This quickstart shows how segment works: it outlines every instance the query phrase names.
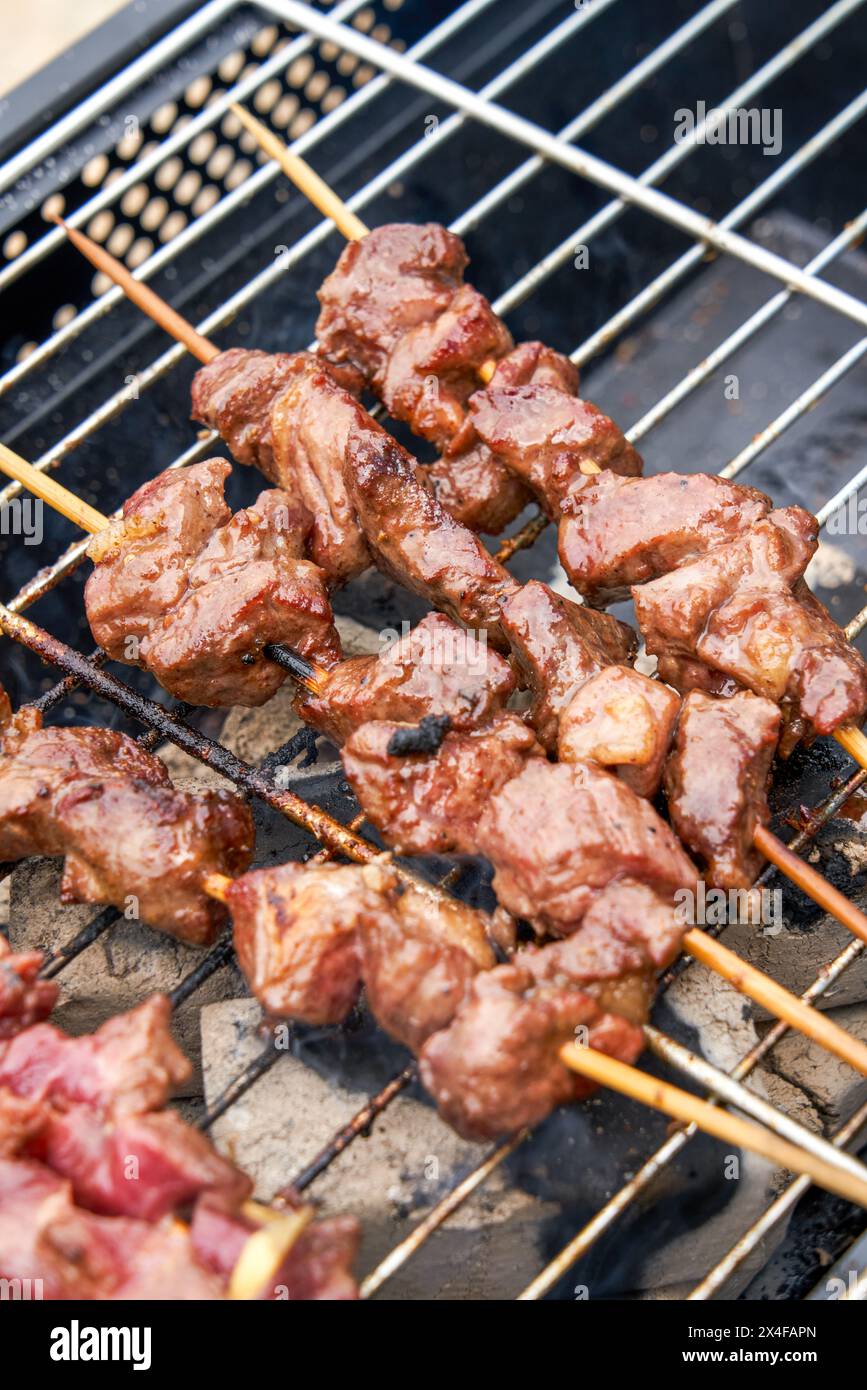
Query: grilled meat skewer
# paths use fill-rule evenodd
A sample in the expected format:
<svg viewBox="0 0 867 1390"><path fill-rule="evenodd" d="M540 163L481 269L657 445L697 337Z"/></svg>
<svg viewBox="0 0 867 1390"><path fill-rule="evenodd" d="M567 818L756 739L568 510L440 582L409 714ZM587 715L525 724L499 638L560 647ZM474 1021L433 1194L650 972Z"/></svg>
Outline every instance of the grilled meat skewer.
<svg viewBox="0 0 867 1390"><path fill-rule="evenodd" d="M164 764L123 734L100 728L43 727L38 712L23 709L0 731L0 861L12 862L32 855L65 856L62 897L65 902L107 903L125 911L134 897L141 919L187 943L203 945L212 943L225 920L225 910L205 894L201 881L209 872L241 873L251 861L254 835L251 811L239 797L226 791L182 792L174 787Z"/></svg>
<svg viewBox="0 0 867 1390"><path fill-rule="evenodd" d="M208 1138L165 1107L172 1090L188 1079L192 1068L171 1038L169 1001L158 994L127 1013L113 1017L93 1034L72 1038L50 1023L29 1023L19 1012L16 1033L0 1044L0 1278L41 1280L43 1298L223 1299L232 1285L245 1248L260 1224L258 1206L247 1200L252 1186L246 1175L216 1153ZM349 1270L359 1239L358 1223L349 1218L309 1223L309 1208L294 1240L254 1294L261 1297L350 1298L358 1295ZM12 1017L0 1000L0 1037ZM192 1225L182 1225L175 1214L193 1207Z"/></svg>

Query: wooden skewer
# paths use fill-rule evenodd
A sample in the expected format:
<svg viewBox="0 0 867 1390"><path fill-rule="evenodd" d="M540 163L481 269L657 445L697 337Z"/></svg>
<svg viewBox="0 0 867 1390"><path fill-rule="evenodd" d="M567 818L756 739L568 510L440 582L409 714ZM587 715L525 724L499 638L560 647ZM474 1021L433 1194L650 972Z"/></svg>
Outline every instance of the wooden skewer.
<svg viewBox="0 0 867 1390"><path fill-rule="evenodd" d="M683 948L742 992L863 1074L867 1075L867 1046L748 963L742 960L700 929L694 927L684 935ZM867 943L867 917L837 889L763 827L758 827L753 841L760 852L780 869L799 887L857 936ZM92 508L87 508L87 517L82 519L81 512L85 505L73 493L40 472L5 446L0 445L0 471L6 472L14 465L16 479L35 492L84 529L99 532L109 525L109 519ZM222 902L231 879L212 873L204 882L205 892Z"/></svg>
<svg viewBox="0 0 867 1390"><path fill-rule="evenodd" d="M129 299L144 311L149 317L189 350L200 362L207 363L219 354L219 349L196 330L193 326L108 252L84 234L68 225L62 218L56 216L51 219L64 230L68 238L89 261L118 285Z"/></svg>
<svg viewBox="0 0 867 1390"><path fill-rule="evenodd" d="M303 158L292 153L278 136L242 106L233 103L231 109L264 151L279 164L298 189L327 217L331 219L347 240L358 240L367 235L369 230ZM849 727L835 731L834 737L862 767L867 768L867 736L857 728ZM496 369L496 361L490 360L479 369L479 375L486 383L490 381ZM580 471L588 476L602 470L589 459L580 464Z"/></svg>
<svg viewBox="0 0 867 1390"><path fill-rule="evenodd" d="M810 1154L759 1126L721 1109L679 1088L591 1048L568 1043L560 1051L561 1060L573 1071L666 1114L684 1124L695 1124L699 1129L736 1147L749 1150L792 1172L806 1175L825 1189L863 1207L867 1204L867 1183L848 1173L841 1172L822 1159Z"/></svg>
<svg viewBox="0 0 867 1390"><path fill-rule="evenodd" d="M359 241L369 234L369 228L345 203L301 156L294 154L276 134L239 104L233 103L230 108L265 153L279 164L290 180L325 217L329 218L348 241ZM493 377L497 364L495 360L489 358L478 370L479 376L486 385Z"/></svg>
<svg viewBox="0 0 867 1390"><path fill-rule="evenodd" d="M867 940L867 916L828 883L825 879L761 826L756 833L755 845L765 857L782 869L791 880L821 906L832 913L860 939ZM218 350L155 294L135 279L110 255L83 234L75 232L75 243L87 257L121 285L133 301L171 333L180 333L181 341L187 342L193 337L200 339L208 353L215 354ZM700 946L702 961L734 984L737 972L737 988L767 1008L768 987L781 988L753 967L735 957L738 967L736 973L730 955L713 938L694 928L685 939L685 948L692 953ZM783 990L777 1001L779 1016L799 1031L804 1031L817 1011L811 1010L805 1020L801 1000ZM858 1070L864 1072L867 1055L862 1044L838 1028L833 1053L844 1057ZM837 1028L822 1015L823 1046L827 1046L828 1027ZM602 471L593 461L586 460L583 471L590 475ZM35 470L37 480L44 477ZM866 749L863 764L867 768ZM0 455L0 472L4 465Z"/></svg>

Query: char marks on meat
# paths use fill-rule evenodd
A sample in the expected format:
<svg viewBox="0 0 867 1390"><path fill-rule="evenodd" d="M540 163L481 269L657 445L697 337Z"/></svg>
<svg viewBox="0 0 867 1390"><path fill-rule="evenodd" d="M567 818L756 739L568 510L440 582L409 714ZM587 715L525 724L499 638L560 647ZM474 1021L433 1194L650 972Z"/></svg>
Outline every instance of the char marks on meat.
<svg viewBox="0 0 867 1390"><path fill-rule="evenodd" d="M682 840L695 855L711 884L724 889L747 889L755 880L764 861L752 845L756 827L770 821L767 793L772 763L779 739L782 716L775 703L744 691L728 699L713 698L695 690L684 701L674 749L666 768L665 781L672 824Z"/></svg>
<svg viewBox="0 0 867 1390"><path fill-rule="evenodd" d="M168 471L145 485L125 505L123 519L98 536L90 551L96 567L85 588L86 611L96 640L113 658L144 666L178 699L205 706L258 705L268 700L288 677L285 670L262 654L266 645L283 641L311 660L330 666L340 657L340 647L322 571L302 557L313 519L282 490L263 491L254 506L231 515L222 495L230 465L216 458L184 470Z"/></svg>
<svg viewBox="0 0 867 1390"><path fill-rule="evenodd" d="M363 978L369 1007L384 1030L415 1053L432 1033L449 1025L475 974L493 967L496 961L486 934L486 917L456 899L436 898L417 890L402 888L393 872L373 865L363 871L366 882L384 896L384 910L363 917L360 934Z"/></svg>
<svg viewBox="0 0 867 1390"><path fill-rule="evenodd" d="M341 1022L358 998L361 980L358 941L358 927L364 916L379 912L379 897L366 886L359 867L330 864L311 866L289 863L272 868L251 871L234 881L227 890L227 901L232 914L237 959L254 993L267 1013L316 1025Z"/></svg>
<svg viewBox="0 0 867 1390"><path fill-rule="evenodd" d="M486 644L439 613L430 613L415 627L381 653L351 658L333 667L314 695L305 697L295 705L301 718L340 745L356 729L368 720L387 720L412 723L431 715L447 717L452 728L463 731L483 724L502 709L517 684L508 662Z"/></svg>
<svg viewBox="0 0 867 1390"><path fill-rule="evenodd" d="M225 919L225 909L204 894L201 879L210 872L240 874L251 860L254 835L251 811L236 795L221 790L190 794L174 789L164 764L123 734L103 729L42 727L38 714L19 714L0 740L0 860L14 861L33 854L65 855L62 895L64 901L106 903L125 910L133 896L142 920L191 944L211 944Z"/></svg>
<svg viewBox="0 0 867 1390"><path fill-rule="evenodd" d="M609 666L589 678L580 688L560 715L558 749L560 760L566 762L592 761L617 773L639 796L653 798L659 790L665 762L674 732L680 706L679 697L666 686L627 666Z"/></svg>
<svg viewBox="0 0 867 1390"><path fill-rule="evenodd" d="M487 856L495 868L494 887L501 904L514 915L529 920L543 931L565 936L575 931L598 893L619 879L641 880L667 901L681 888L693 888L697 873L675 836L647 801L637 796L622 780L590 764L551 764L542 759L528 759L522 771L491 797L476 829L475 840L479 851Z"/></svg>
<svg viewBox="0 0 867 1390"><path fill-rule="evenodd" d="M534 694L529 716L541 742L549 752L556 752L560 716L586 680L608 666L630 661L636 649L636 639L631 629L611 616L594 612L558 595L547 585L534 580L519 587L503 606L501 625L525 682Z"/></svg>
<svg viewBox="0 0 867 1390"><path fill-rule="evenodd" d="M577 1027L587 1028L589 1045L632 1062L644 1046L642 1031L624 1018L604 1013L590 995L573 987L536 983L531 973L515 963L476 975L450 1026L430 1036L420 1053L420 1076L445 1120L467 1139L482 1141L534 1125L557 1106L587 1095L591 1087L567 1068L558 1055L564 1044L573 1040Z"/></svg>
<svg viewBox="0 0 867 1390"><path fill-rule="evenodd" d="M362 725L348 740L341 754L347 777L368 820L380 831L386 842L403 854L446 853L456 850L474 853L477 822L490 798L522 769L528 759L541 759L543 751L530 730L515 714L500 714L485 728L464 733L447 733L436 755L393 756L388 747L400 725L383 721Z"/></svg>
<svg viewBox="0 0 867 1390"><path fill-rule="evenodd" d="M609 471L582 480L568 499L559 530L559 556L569 580L588 602L600 607L627 597L630 586L652 580L747 531L770 510L771 502L757 490L729 482L714 475L664 473L645 478L631 478Z"/></svg>

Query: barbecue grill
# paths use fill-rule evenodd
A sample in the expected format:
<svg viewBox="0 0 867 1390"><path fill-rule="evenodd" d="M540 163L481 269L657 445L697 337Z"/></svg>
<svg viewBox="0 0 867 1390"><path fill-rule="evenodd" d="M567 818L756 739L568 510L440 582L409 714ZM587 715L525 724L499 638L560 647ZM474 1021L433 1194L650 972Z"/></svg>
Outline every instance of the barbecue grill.
<svg viewBox="0 0 867 1390"><path fill-rule="evenodd" d="M864 166L857 125L867 109L864 0L789 4L784 12L735 0L674 4L655 14L627 0L299 3L210 0L205 5L137 4L80 45L56 65L10 96L0 134L0 290L5 311L0 366L0 437L108 513L149 476L223 451L213 434L190 443L187 405L193 364L80 260L47 218L60 212L123 259L208 335L275 350L307 344L315 315L315 288L335 260L340 240L260 153L227 107L244 100L306 156L367 222L440 220L468 239L477 282L516 331L570 351L585 373L586 392L643 444L648 472L718 470L814 510L828 531L814 585L854 641L867 623L858 491L867 474L855 447L864 437L858 368L867 350L867 263L857 250L867 219L852 188ZM581 1118L554 1116L536 1136L517 1135L471 1161L456 1155L449 1176L391 1224L403 1234L365 1273L364 1294L456 1296L464 1285L424 1283L440 1265L423 1257L468 1208L484 1214L465 1228L500 1275L484 1291L529 1299L659 1291L677 1277L650 1262L651 1251L712 1221L725 1234L710 1267L678 1292L698 1300L745 1290L757 1297L827 1296L813 1248L821 1244L856 1271L848 1297L867 1297L858 1220L793 1180L738 1227L714 1149L687 1129L670 1132L620 1101L592 1101ZM316 853L308 806L319 806L348 825L356 812L339 767L324 755L310 767L276 726L267 758L257 767L223 745L220 717L171 704L142 671L116 676L88 647L80 590L85 543L46 510L40 547L25 545L19 487L0 491L6 605L16 616L34 608L39 629L7 618L2 678L18 702L33 699L64 722L103 722L137 731L150 748L168 741L251 795L259 811L262 850L272 861ZM334 1135L283 1171L282 1181L313 1192L412 1092L415 1071L362 1021L358 1040L297 1030L292 1053L315 1098L319 1081L371 1093ZM854 822L866 776L831 745L796 755L774 788L777 823L795 823L794 849L817 849L826 876L852 894L863 887L865 842ZM219 999L205 1033L246 1020L234 1077L214 1067L201 1126L241 1143L231 1115L264 1094L276 1135L287 1123L275 1080L288 1059L277 1035L260 1036L239 1003L228 941L199 958L185 954L171 1000ZM677 113L697 112L699 137L714 131L697 104L779 115L781 145L676 138ZM422 612L380 578L366 577L337 599L342 613L375 634ZM802 997L858 1005L861 942L833 951L834 932L824 927L822 965ZM526 1201L536 1270L524 1289L510 1277L511 1246L497 1247L496 1201ZM60 975L124 926L109 909L52 944L49 973ZM521 578L555 574L555 543L538 525L519 526L512 564ZM765 1025L730 1071L734 1084L774 1066L788 1029ZM684 1067L699 1091L718 1095L719 1077L657 1033L655 1065ZM833 1143L856 1149L867 1121L867 1095L849 1090ZM816 910L786 890L788 932L817 938ZM489 902L485 870L470 865L455 887L468 901ZM681 1036L665 1001L695 968L683 961L662 982L666 1032ZM782 260L811 277L825 303L789 289ZM248 503L257 484L235 472L231 505ZM142 949L177 954L154 934ZM769 970L784 968L783 951L763 956Z"/></svg>

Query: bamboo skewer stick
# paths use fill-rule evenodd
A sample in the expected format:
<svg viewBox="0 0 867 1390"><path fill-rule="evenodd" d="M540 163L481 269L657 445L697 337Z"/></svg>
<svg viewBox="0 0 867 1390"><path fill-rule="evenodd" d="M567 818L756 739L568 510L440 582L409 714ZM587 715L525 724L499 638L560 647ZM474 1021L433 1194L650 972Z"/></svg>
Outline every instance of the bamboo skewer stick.
<svg viewBox="0 0 867 1390"><path fill-rule="evenodd" d="M311 167L299 156L292 154L281 140L261 122L239 104L233 104L232 110L269 156L278 162L295 185L323 214L331 219L347 240L356 240L366 235L369 230ZM504 564L516 551L533 542L548 523L546 517L533 518L518 536L507 538L495 557ZM860 730L852 726L835 731L834 737L856 762L867 769L867 736ZM479 374L487 383L493 375L497 364L489 360L480 370ZM601 470L591 461L583 461L581 472L590 475Z"/></svg>
<svg viewBox="0 0 867 1390"><path fill-rule="evenodd" d="M560 1055L569 1067L686 1122L693 1123L731 1144L753 1150L795 1172L806 1175L838 1195L867 1206L867 1182L761 1128L666 1084L655 1081L643 1072L588 1049L579 1049L568 1043ZM831 1044L833 1052L867 1075L867 1060L858 1053L859 1043L825 1018L812 1016L814 1012L748 964L727 952L709 937L694 929L684 938L687 949L701 948L699 958L714 968L723 959L722 974L761 1002L773 1000L791 1014L792 1024L823 1045ZM284 1219L271 1215L248 1240L232 1274L230 1298L252 1298L281 1264L310 1217L305 1210ZM231 878L214 872L203 879L202 888L212 897L225 903ZM357 842L362 862L369 859L368 845L353 832L348 832L345 848L352 857ZM96 512L95 525L101 530L109 521ZM64 513L73 516L75 509L65 501ZM18 471L26 483L29 465ZM0 450L0 470L4 461Z"/></svg>
<svg viewBox="0 0 867 1390"><path fill-rule="evenodd" d="M569 1043L561 1049L560 1056L566 1066L581 1075L630 1097L685 1124L693 1124L703 1131L726 1142L759 1154L780 1167L806 1175L825 1189L863 1207L867 1198L867 1183L847 1173L842 1173L823 1159L810 1154L759 1126L721 1109L679 1088L591 1048Z"/></svg>
<svg viewBox="0 0 867 1390"><path fill-rule="evenodd" d="M59 217L53 217L53 221L64 230L68 238L93 266L103 272L121 288L130 300L143 310L149 317L189 350L192 355L205 364L219 355L219 349L200 333L183 317L97 243L76 229L71 227Z"/></svg>
<svg viewBox="0 0 867 1390"><path fill-rule="evenodd" d="M266 154L278 164L290 180L323 215L332 221L347 241L358 241L368 235L370 229L345 203L301 156L293 153L278 136L241 105L234 103L230 108ZM478 370L479 376L486 385L492 379L497 365L496 360L488 359Z"/></svg>
<svg viewBox="0 0 867 1390"><path fill-rule="evenodd" d="M770 986L779 991L777 998L779 1016L799 1032L811 1024L810 1018L804 1016L802 1002L751 966L728 953L709 935L694 927L684 938L685 949L692 954L700 947L702 962L734 984L737 977L737 989L767 1007ZM772 849L780 859L788 855L784 872L799 887L861 939L867 941L867 916L828 883L825 879L761 826L757 831L756 846L766 859L779 863L768 851ZM135 302L172 333L178 320L185 335L201 336L174 311L164 312L169 308L152 290L142 297L143 285L132 277L111 255L95 245L84 234L75 232L76 244L94 264L98 264L128 292ZM822 1016L821 1031L825 1039L830 1037L829 1029L836 1029L834 1054L845 1058L855 1069L867 1075L867 1047ZM588 461L584 470L590 474L601 471L596 464ZM200 339L208 352L216 353L216 348L205 339ZM366 843L356 836L360 847Z"/></svg>

